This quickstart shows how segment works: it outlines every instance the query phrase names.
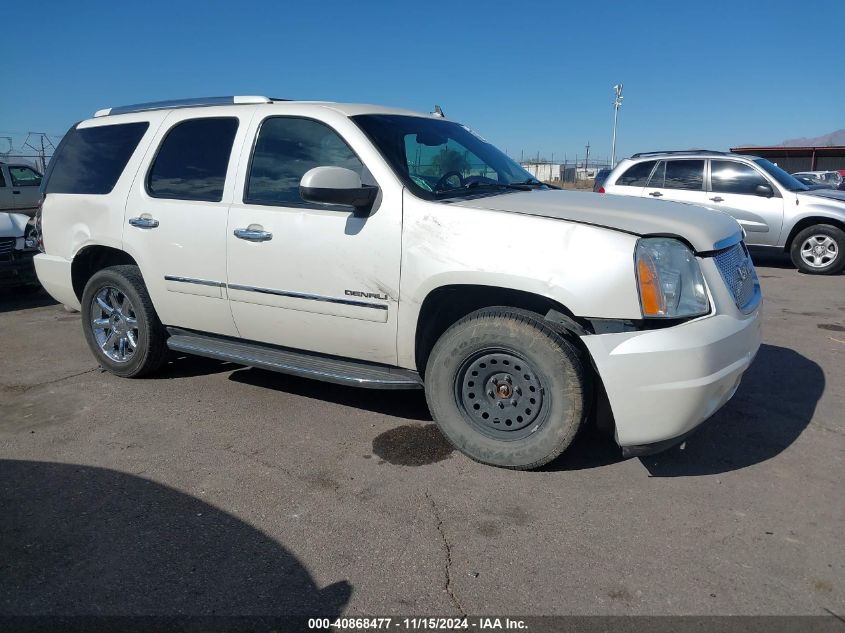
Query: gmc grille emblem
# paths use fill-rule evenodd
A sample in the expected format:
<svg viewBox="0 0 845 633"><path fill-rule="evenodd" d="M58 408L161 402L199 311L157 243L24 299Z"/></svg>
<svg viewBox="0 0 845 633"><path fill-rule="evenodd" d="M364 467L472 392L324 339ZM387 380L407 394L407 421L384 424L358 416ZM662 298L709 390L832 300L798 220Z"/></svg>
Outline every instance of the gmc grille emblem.
<svg viewBox="0 0 845 633"><path fill-rule="evenodd" d="M750 273L747 265L743 263L743 264L738 267L737 270L738 275L741 281L746 281Z"/></svg>

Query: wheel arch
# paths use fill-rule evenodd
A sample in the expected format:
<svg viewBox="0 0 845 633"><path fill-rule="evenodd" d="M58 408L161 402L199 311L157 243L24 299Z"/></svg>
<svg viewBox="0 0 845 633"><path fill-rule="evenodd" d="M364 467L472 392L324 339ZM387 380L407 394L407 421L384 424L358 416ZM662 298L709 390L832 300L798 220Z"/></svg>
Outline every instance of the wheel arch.
<svg viewBox="0 0 845 633"><path fill-rule="evenodd" d="M448 328L465 316L479 309L495 306L517 308L531 311L544 318L551 310L562 316L564 321L576 328L580 326L571 310L560 302L547 296L528 291L491 285L463 283L453 283L439 286L430 290L421 303L414 329L414 342L413 355L414 363L418 371L423 374L430 353L435 343ZM570 336L579 347L581 343L577 336ZM554 327L565 330L569 329L558 322Z"/></svg>
<svg viewBox="0 0 845 633"><path fill-rule="evenodd" d="M90 278L98 271L110 266L121 265L138 265L135 259L125 251L112 247L101 245L90 245L84 247L77 252L72 261L71 268L71 279L74 293L80 301L85 287Z"/></svg>
<svg viewBox="0 0 845 633"><path fill-rule="evenodd" d="M799 219L792 227L784 244L784 251L789 253L794 239L803 230L811 226L821 224L826 224L834 226L845 232L845 220L828 216L816 215L811 215Z"/></svg>

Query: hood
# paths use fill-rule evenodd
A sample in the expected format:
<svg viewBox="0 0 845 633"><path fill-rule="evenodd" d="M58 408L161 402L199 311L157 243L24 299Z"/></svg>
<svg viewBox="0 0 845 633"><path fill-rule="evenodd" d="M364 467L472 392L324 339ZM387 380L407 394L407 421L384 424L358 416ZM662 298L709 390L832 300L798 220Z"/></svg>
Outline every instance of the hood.
<svg viewBox="0 0 845 633"><path fill-rule="evenodd" d="M822 198L836 200L845 202L845 191L830 189L817 189L805 192L801 192L798 194L799 198L807 199L807 197L811 197L809 201L816 202L811 198Z"/></svg>
<svg viewBox="0 0 845 633"><path fill-rule="evenodd" d="M455 202L459 206L526 214L600 226L640 235L673 235L686 239L697 252L717 250L736 242L741 238L741 228L733 218L722 212L690 204L631 197L571 191L551 190L533 190Z"/></svg>
<svg viewBox="0 0 845 633"><path fill-rule="evenodd" d="M27 215L16 213L8 213L2 212L0 215L0 237L22 237L25 233L27 223L30 219Z"/></svg>

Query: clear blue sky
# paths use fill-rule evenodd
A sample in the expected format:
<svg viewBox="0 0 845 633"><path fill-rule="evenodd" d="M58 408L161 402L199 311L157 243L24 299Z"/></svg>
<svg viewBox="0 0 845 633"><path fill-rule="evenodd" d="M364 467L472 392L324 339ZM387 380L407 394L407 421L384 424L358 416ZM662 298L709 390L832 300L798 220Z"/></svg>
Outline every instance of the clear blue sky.
<svg viewBox="0 0 845 633"><path fill-rule="evenodd" d="M618 154L655 149L705 147L718 149L744 143L774 144L786 138L819 135L845 127L844 7L840 0L811 7L793 1L617 2L460 2L438 1L190 2L89 3L50 0L35 4L36 14L2 31L6 61L0 94L0 136L12 134L19 144L28 129L58 134L101 107L180 97L236 94L378 103L428 111L439 103L449 117L466 123L513 156L581 154L589 140L594 156L610 154L612 84L625 81L625 99L620 115Z"/></svg>

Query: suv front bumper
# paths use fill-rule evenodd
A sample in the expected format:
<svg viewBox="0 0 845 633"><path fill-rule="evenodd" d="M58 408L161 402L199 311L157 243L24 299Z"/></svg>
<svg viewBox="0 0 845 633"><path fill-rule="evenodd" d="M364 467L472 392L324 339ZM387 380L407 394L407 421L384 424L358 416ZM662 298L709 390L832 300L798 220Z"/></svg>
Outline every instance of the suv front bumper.
<svg viewBox="0 0 845 633"><path fill-rule="evenodd" d="M626 454L644 454L663 450L682 440L726 403L738 388L743 372L749 367L761 343L761 316L759 307L747 315L716 314L672 327L644 331L582 336L604 385L615 422L617 442Z"/></svg>

